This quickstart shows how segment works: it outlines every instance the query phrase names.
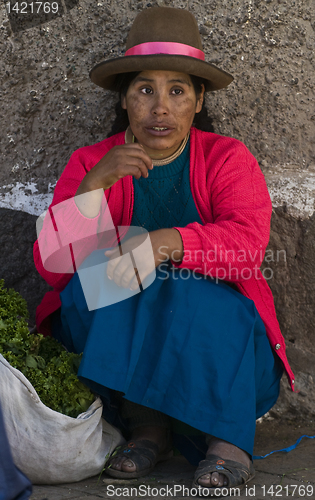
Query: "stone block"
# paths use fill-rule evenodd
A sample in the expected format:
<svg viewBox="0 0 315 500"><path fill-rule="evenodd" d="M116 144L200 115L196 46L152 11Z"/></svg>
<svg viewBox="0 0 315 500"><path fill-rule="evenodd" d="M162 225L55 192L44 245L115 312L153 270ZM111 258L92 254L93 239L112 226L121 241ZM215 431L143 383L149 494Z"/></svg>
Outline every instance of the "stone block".
<svg viewBox="0 0 315 500"><path fill-rule="evenodd" d="M37 271L33 262L33 245L36 239L36 228L35 226L37 217L24 212L0 208L0 279L4 279L6 288L13 288L20 293L27 302L30 315L29 321L30 327L34 326L35 320L35 311L46 291L51 289L41 277Z"/></svg>

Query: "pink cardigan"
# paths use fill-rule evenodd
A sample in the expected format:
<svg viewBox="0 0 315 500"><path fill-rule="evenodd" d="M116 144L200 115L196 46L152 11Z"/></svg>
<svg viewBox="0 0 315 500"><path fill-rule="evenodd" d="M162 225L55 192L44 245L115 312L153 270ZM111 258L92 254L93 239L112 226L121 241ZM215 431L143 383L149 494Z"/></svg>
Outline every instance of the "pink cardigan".
<svg viewBox="0 0 315 500"><path fill-rule="evenodd" d="M175 228L181 233L184 249L184 259L178 267L188 268L217 279L234 282L242 294L253 300L264 323L271 345L284 364L292 390L294 390L294 377L286 356L284 339L280 331L271 291L259 268L268 242L272 206L264 177L254 157L242 143L234 139L205 132L192 128L190 138L190 181L192 194L200 216L204 224L192 223L182 228ZM104 236L109 228L116 226L130 226L133 209L133 186L132 175L123 178L106 191L99 214L93 219L86 218L78 210L73 198L84 176L113 146L124 144L124 132L93 145L81 148L73 153L55 188L53 200L39 237L34 246L34 261L40 274L55 290L47 292L37 309L36 320L38 331L50 335L50 314L61 306L59 292L65 288L77 266L96 248L103 248ZM50 261L45 259L45 268L42 261L43 255L52 256ZM46 269L54 269L54 273Z"/></svg>

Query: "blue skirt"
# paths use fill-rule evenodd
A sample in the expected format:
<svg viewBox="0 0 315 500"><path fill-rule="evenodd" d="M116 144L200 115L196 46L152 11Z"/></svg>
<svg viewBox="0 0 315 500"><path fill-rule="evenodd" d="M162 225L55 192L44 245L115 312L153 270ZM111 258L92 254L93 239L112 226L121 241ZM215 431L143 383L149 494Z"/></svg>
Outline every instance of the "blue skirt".
<svg viewBox="0 0 315 500"><path fill-rule="evenodd" d="M266 413L275 403L279 394L279 385L283 370L281 363L271 349L263 323L252 300L245 297L225 283L198 275L194 276L187 270L174 269L168 262L157 269L156 278L150 286L134 296L108 306L93 310L88 310L79 275L75 274L61 295L61 339L68 349L75 352L84 352L78 374L86 384L104 394L103 388L121 391L128 400L162 412L191 427L234 444L252 455L253 451L256 419ZM88 258L103 254L105 250L97 250ZM100 280L104 280L104 273L99 273Z"/></svg>

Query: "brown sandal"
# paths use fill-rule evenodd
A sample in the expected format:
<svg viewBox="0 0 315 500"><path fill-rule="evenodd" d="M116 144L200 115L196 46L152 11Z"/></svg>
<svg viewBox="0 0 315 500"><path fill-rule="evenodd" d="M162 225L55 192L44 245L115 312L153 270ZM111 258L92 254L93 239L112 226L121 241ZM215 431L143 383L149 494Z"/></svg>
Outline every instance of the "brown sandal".
<svg viewBox="0 0 315 500"><path fill-rule="evenodd" d="M244 464L230 460L224 460L218 456L210 454L205 457L207 458L201 461L195 473L193 483L193 487L202 489L202 496L211 496L219 497L221 487L226 493L226 489L239 490L243 489L248 482L255 476L254 468L252 462L249 469ZM214 471L225 476L228 482L227 486L203 486L198 481L199 478L204 475L213 473Z"/></svg>
<svg viewBox="0 0 315 500"><path fill-rule="evenodd" d="M130 479L144 476L150 473L158 462L166 460L173 456L173 450L170 448L166 453L159 453L159 449L158 445L149 440L143 439L138 439L140 440L131 441L124 446L119 446L114 450L105 467L105 472L112 477ZM130 472L112 469L111 458L124 457L130 459L136 465L136 471Z"/></svg>

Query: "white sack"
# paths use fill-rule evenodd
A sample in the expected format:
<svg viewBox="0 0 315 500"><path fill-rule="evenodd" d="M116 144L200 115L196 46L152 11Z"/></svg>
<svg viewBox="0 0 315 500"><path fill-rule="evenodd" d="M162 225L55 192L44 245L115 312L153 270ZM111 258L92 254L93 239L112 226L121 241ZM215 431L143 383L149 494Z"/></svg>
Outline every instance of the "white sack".
<svg viewBox="0 0 315 500"><path fill-rule="evenodd" d="M110 455L116 447L125 441L119 430L108 423L102 417L102 403L100 399L96 399L86 412L81 414L76 418L69 417L50 409L41 402L34 388L22 373L12 367L0 353L0 396L5 425L15 464L25 473L34 484L54 484L76 482L100 473L103 469L106 457Z"/></svg>

